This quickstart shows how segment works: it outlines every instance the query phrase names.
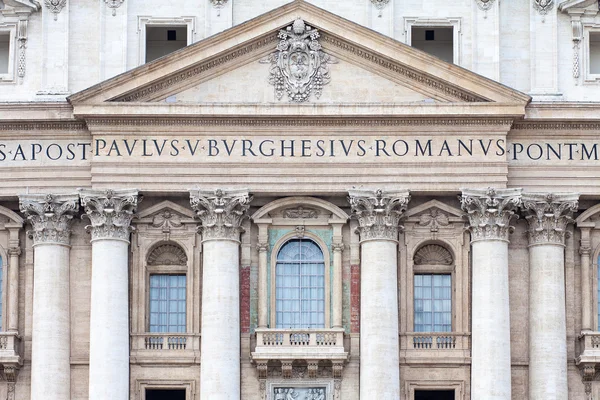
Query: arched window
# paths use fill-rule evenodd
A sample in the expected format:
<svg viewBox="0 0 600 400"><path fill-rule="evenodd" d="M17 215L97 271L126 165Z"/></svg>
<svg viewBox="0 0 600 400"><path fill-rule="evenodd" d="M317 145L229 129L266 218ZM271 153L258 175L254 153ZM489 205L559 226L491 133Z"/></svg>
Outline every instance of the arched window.
<svg viewBox="0 0 600 400"><path fill-rule="evenodd" d="M276 328L325 328L325 267L323 251L314 241L306 239L292 239L283 245L277 254L276 269Z"/></svg>

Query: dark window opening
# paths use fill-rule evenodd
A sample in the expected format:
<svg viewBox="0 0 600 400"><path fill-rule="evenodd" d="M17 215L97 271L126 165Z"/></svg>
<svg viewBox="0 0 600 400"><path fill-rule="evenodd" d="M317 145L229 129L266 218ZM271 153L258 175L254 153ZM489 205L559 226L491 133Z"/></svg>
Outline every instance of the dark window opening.
<svg viewBox="0 0 600 400"><path fill-rule="evenodd" d="M188 39L186 26L171 26L167 27L157 26L146 26L146 58L145 62L149 62L159 58L187 46Z"/></svg>
<svg viewBox="0 0 600 400"><path fill-rule="evenodd" d="M423 27L413 26L411 30L411 46L428 53L450 63L454 63L454 34L453 27Z"/></svg>
<svg viewBox="0 0 600 400"><path fill-rule="evenodd" d="M146 400L186 400L186 389L146 389Z"/></svg>
<svg viewBox="0 0 600 400"><path fill-rule="evenodd" d="M416 390L414 400L455 400L455 390Z"/></svg>
<svg viewBox="0 0 600 400"><path fill-rule="evenodd" d="M590 42L589 46L590 58L590 74L600 74L600 32L590 32Z"/></svg>

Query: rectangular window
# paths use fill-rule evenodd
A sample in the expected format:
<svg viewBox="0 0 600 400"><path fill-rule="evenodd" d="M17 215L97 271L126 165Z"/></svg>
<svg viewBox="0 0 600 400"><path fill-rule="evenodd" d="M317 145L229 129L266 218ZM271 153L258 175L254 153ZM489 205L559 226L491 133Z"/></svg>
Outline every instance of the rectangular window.
<svg viewBox="0 0 600 400"><path fill-rule="evenodd" d="M150 318L149 331L152 333L181 333L186 332L186 275L175 275L155 274L150 276Z"/></svg>
<svg viewBox="0 0 600 400"><path fill-rule="evenodd" d="M590 32L589 39L589 48L590 70L590 74L600 74L600 32Z"/></svg>
<svg viewBox="0 0 600 400"><path fill-rule="evenodd" d="M411 46L428 53L450 63L455 62L454 57L454 36L453 27L428 27L412 26L411 35Z"/></svg>
<svg viewBox="0 0 600 400"><path fill-rule="evenodd" d="M414 400L455 400L455 390L416 390L415 393Z"/></svg>
<svg viewBox="0 0 600 400"><path fill-rule="evenodd" d="M146 389L145 396L146 400L186 400L186 389Z"/></svg>
<svg viewBox="0 0 600 400"><path fill-rule="evenodd" d="M416 274L414 277L414 332L450 332L452 329L452 305L451 274Z"/></svg>
<svg viewBox="0 0 600 400"><path fill-rule="evenodd" d="M188 30L187 26L146 26L146 58L145 62L149 62L164 56L182 48L187 46L188 42L187 34Z"/></svg>
<svg viewBox="0 0 600 400"><path fill-rule="evenodd" d="M0 74L8 74L9 70L10 48L10 32L0 32Z"/></svg>

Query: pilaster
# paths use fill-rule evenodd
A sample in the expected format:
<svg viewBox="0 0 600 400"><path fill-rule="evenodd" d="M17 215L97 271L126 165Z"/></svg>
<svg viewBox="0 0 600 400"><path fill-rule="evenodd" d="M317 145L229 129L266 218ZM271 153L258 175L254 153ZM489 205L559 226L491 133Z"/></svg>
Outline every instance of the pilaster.
<svg viewBox="0 0 600 400"><path fill-rule="evenodd" d="M530 93L536 100L557 100L561 98L558 87L558 13L556 12L554 0L526 0L531 2L530 13L530 43L531 65L531 88Z"/></svg>
<svg viewBox="0 0 600 400"><path fill-rule="evenodd" d="M42 36L43 40L42 49L42 74L41 87L38 95L63 97L69 93L68 81L69 59L69 0L45 0L42 9Z"/></svg>
<svg viewBox="0 0 600 400"><path fill-rule="evenodd" d="M491 0L475 0L473 6L473 42L474 47L473 62L473 71L496 81L500 81L500 20L499 1Z"/></svg>
<svg viewBox="0 0 600 400"><path fill-rule="evenodd" d="M100 19L100 27L99 38L100 42L99 63L99 80L104 81L126 71L127 39L127 29L128 15L127 10L128 6L128 2L124 0L104 0L98 3Z"/></svg>

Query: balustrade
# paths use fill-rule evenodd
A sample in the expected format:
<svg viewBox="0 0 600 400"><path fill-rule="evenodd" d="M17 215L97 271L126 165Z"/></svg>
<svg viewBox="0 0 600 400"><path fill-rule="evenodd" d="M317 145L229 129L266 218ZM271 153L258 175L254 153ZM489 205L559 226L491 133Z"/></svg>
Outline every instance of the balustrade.
<svg viewBox="0 0 600 400"><path fill-rule="evenodd" d="M194 363L198 361L200 352L200 345L201 339L199 334L183 333L141 333L131 335L131 358L139 362L145 362L152 363L152 360L160 362L168 360L174 362L187 362Z"/></svg>
<svg viewBox="0 0 600 400"><path fill-rule="evenodd" d="M404 333L400 335L400 347L401 359L409 363L413 362L417 363L423 361L435 361L439 356L439 362L464 362L470 360L470 333L445 332L441 333L419 332Z"/></svg>

